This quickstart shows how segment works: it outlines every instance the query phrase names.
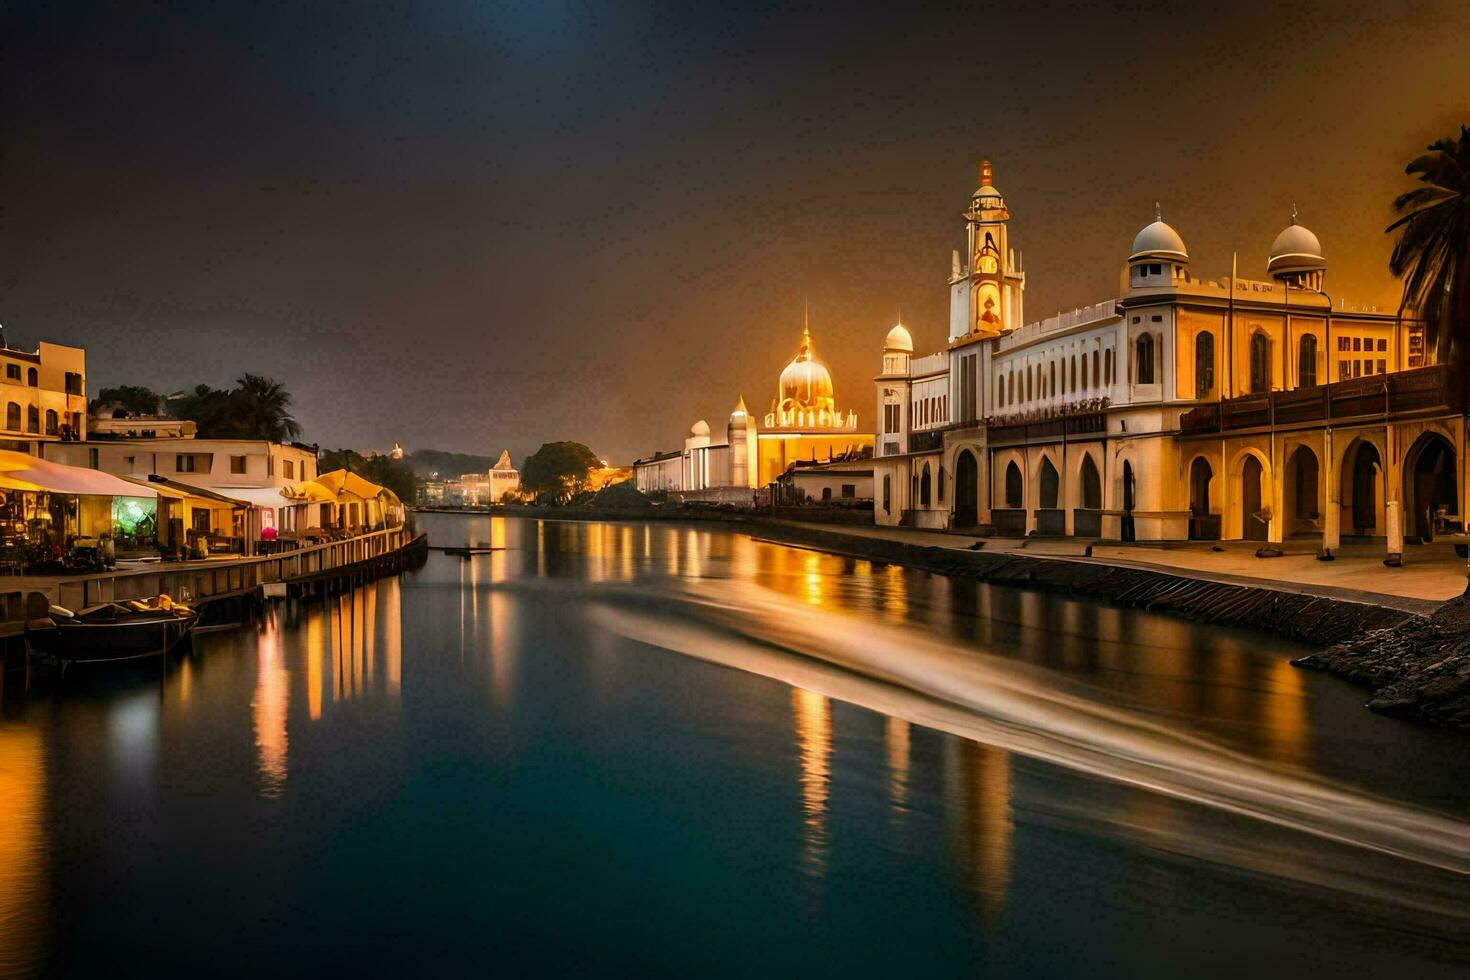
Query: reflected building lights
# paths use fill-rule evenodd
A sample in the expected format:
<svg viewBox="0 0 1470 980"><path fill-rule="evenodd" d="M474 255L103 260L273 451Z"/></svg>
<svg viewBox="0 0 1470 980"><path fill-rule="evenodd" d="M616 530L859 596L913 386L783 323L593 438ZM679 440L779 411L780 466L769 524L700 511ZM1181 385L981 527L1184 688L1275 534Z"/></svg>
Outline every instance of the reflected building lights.
<svg viewBox="0 0 1470 980"><path fill-rule="evenodd" d="M38 966L44 948L47 924L46 877L43 857L46 847L44 755L39 731L29 727L12 726L0 723L0 976L27 975Z"/></svg>
<svg viewBox="0 0 1470 980"><path fill-rule="evenodd" d="M399 578L395 576L381 581L379 585L383 592L382 638L387 692L390 698L395 700L400 696L402 643L401 584Z"/></svg>
<svg viewBox="0 0 1470 980"><path fill-rule="evenodd" d="M326 652L324 640L324 615L320 608L313 606L308 609L306 620L306 639L307 643L306 658L308 709L309 718L313 721L319 720L322 715L324 687L323 678L325 666Z"/></svg>
<svg viewBox="0 0 1470 980"><path fill-rule="evenodd" d="M794 724L801 765L800 781L803 810L803 834L802 867L809 876L820 878L825 875L827 843L827 806L830 780L831 732L831 711L829 699L822 695L798 688L792 688Z"/></svg>
<svg viewBox="0 0 1470 980"><path fill-rule="evenodd" d="M885 742L889 775L889 792L891 805L897 816L907 812L909 791L910 749L910 726L908 722L898 717L888 716L885 725Z"/></svg>
<svg viewBox="0 0 1470 980"><path fill-rule="evenodd" d="M258 768L261 778L261 795L268 798L278 797L283 793L287 774L287 721L289 676L282 659L279 625L271 617L258 635L258 678L252 706L257 747L259 755Z"/></svg>
<svg viewBox="0 0 1470 980"><path fill-rule="evenodd" d="M1012 780L1010 755L1003 749L970 740L950 739L947 757L946 791L951 828L960 860L967 873L969 884L980 898L983 912L988 916L999 915L1006 903L1011 873L1011 853L1014 828L1011 807Z"/></svg>
<svg viewBox="0 0 1470 980"><path fill-rule="evenodd" d="M1263 699L1264 725L1267 738L1265 748L1269 755L1281 762L1299 766L1307 766L1311 752L1305 684L1301 671L1293 667L1286 658L1271 661L1269 672L1270 688Z"/></svg>

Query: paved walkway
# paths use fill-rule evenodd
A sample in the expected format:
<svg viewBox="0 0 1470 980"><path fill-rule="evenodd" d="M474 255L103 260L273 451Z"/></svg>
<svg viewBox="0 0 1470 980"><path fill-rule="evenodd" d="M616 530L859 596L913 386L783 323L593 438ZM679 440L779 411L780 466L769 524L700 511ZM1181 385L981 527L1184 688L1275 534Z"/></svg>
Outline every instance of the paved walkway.
<svg viewBox="0 0 1470 980"><path fill-rule="evenodd" d="M1256 558L1257 543L1229 542L1221 544L1198 542L1158 545L1094 544L1089 558L1087 542L1074 539L1027 539L983 538L959 533L903 528L800 523L802 527L905 542L913 545L970 550L978 542L986 553L1012 552L1038 558L1055 558L1134 567L1235 584L1266 585L1279 590L1374 603L1423 614L1466 590L1466 564L1448 543L1407 546L1402 568L1384 567L1384 545L1350 545L1338 550L1335 562L1317 561L1315 544L1287 542L1280 558Z"/></svg>

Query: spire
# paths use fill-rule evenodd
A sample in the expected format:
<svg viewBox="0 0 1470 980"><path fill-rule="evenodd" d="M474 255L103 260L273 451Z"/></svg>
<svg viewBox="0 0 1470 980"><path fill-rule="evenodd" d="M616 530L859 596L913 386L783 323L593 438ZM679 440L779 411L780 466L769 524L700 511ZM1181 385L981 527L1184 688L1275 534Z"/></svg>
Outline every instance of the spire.
<svg viewBox="0 0 1470 980"><path fill-rule="evenodd" d="M1291 212L1291 224L1294 225L1298 224L1298 212L1297 205L1293 201Z"/></svg>
<svg viewBox="0 0 1470 980"><path fill-rule="evenodd" d="M809 328L809 323L804 323L802 340L797 360L808 361L812 359L812 343Z"/></svg>
<svg viewBox="0 0 1470 980"><path fill-rule="evenodd" d="M994 181L992 163L987 157L981 161L980 172L980 187L993 186Z"/></svg>
<svg viewBox="0 0 1470 980"><path fill-rule="evenodd" d="M1155 220L1161 222L1162 220L1162 215L1160 202L1155 201Z"/></svg>
<svg viewBox="0 0 1470 980"><path fill-rule="evenodd" d="M748 414L747 408L742 395L739 397L737 406L732 414L736 414L741 415Z"/></svg>

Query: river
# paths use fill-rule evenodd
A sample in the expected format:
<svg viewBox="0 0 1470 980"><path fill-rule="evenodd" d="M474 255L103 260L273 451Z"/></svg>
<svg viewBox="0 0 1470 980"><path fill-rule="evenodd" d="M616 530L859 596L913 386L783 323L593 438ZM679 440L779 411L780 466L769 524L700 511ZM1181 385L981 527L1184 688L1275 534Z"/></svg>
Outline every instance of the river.
<svg viewBox="0 0 1470 980"><path fill-rule="evenodd" d="M1470 957L1470 737L1373 716L1345 682L1288 666L1301 649L1265 636L794 549L729 532L660 524L589 524L423 515L434 545L488 544L505 549L469 560L433 553L425 569L323 601L276 603L257 627L205 635L165 666L59 678L45 668L5 675L0 693L0 975L358 975L977 976L997 977L1462 975Z"/></svg>

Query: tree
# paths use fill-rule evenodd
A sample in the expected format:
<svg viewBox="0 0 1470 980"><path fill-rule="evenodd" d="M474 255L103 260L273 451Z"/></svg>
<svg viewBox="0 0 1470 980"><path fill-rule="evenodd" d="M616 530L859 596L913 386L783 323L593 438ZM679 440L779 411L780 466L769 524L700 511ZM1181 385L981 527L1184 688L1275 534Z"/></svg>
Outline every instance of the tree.
<svg viewBox="0 0 1470 980"><path fill-rule="evenodd" d="M600 465L598 458L587 446L575 442L563 441L544 444L536 452L526 459L520 470L520 480L522 488L535 496L538 502L562 505L586 488L590 471Z"/></svg>
<svg viewBox="0 0 1470 980"><path fill-rule="evenodd" d="M94 415L107 411L121 411L130 416L150 416L159 413L160 396L147 387L131 385L123 385L101 389L96 398L89 403L89 412Z"/></svg>
<svg viewBox="0 0 1470 980"><path fill-rule="evenodd" d="M1458 141L1452 138L1439 139L1406 167L1406 174L1417 175L1424 186L1400 195L1392 204L1398 217L1385 232L1401 232L1390 259L1390 272L1405 280L1401 310L1411 306L1424 323L1426 348L1434 348L1438 363L1446 363L1452 358L1464 359L1464 346L1470 339L1462 334L1470 330L1470 128L1462 125Z"/></svg>
<svg viewBox="0 0 1470 980"><path fill-rule="evenodd" d="M404 504L413 504L416 498L416 480L413 468L404 461L385 456L365 457L353 450L347 449L323 452L319 462L319 472L330 472L340 469L345 469L394 492Z"/></svg>
<svg viewBox="0 0 1470 980"><path fill-rule="evenodd" d="M265 377L247 373L237 380L237 387L229 393L231 419L239 431L250 434L237 436L241 438L264 438L274 442L282 443L300 437L302 428L290 413L291 396L280 383Z"/></svg>

